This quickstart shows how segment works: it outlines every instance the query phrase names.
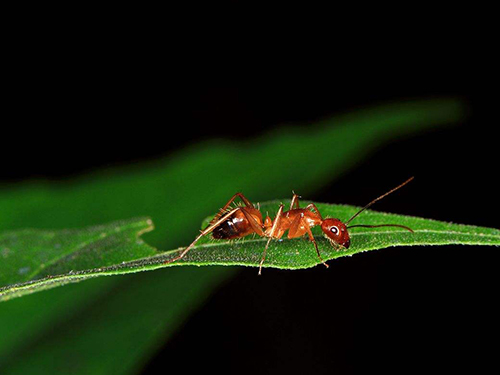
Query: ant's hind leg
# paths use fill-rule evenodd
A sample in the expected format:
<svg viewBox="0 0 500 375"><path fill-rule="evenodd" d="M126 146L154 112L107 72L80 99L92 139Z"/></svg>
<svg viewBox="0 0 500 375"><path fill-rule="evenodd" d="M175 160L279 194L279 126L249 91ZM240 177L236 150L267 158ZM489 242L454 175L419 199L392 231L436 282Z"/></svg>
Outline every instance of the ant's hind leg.
<svg viewBox="0 0 500 375"><path fill-rule="evenodd" d="M246 208L241 208L241 212L242 212L249 223L254 232L261 237L265 237L266 236L263 229L263 225L256 220L249 212L247 212Z"/></svg>
<svg viewBox="0 0 500 375"><path fill-rule="evenodd" d="M228 208L231 203L238 197L242 200L245 205L250 208L254 208L253 204L241 193L239 192L232 196L222 209L224 210Z"/></svg>
<svg viewBox="0 0 500 375"><path fill-rule="evenodd" d="M242 208L234 208L226 214L213 223L213 221L197 236L193 242L176 257L167 260L162 263L167 264L174 262L183 258L195 245L202 237L210 233L222 223L226 220L237 211Z"/></svg>
<svg viewBox="0 0 500 375"><path fill-rule="evenodd" d="M228 208L234 200L238 197L242 200L246 207L250 208L254 208L253 204L241 193L239 192L235 194L228 200L228 201L219 211L212 220L211 223L217 221L220 217L226 213Z"/></svg>

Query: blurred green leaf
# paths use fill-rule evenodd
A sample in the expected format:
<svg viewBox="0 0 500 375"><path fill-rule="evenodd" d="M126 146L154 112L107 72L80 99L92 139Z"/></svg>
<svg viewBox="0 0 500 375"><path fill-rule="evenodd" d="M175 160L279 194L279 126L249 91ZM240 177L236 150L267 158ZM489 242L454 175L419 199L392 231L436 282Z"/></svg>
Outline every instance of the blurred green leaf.
<svg viewBox="0 0 500 375"><path fill-rule="evenodd" d="M186 267L175 269L131 275L119 278L104 278L94 279L62 288L53 289L0 304L12 308L17 307L17 302L32 300L36 302L32 311L14 308L29 324L39 310L43 298L56 303L60 297L60 290L73 289L72 298L65 299L65 309L72 309L76 293L83 293L92 298L85 303L81 303L68 318L45 325L46 334L38 332L23 332L23 337L13 336L9 342L19 344L0 355L0 371L1 375L12 374L26 375L39 374L87 374L98 375L138 373L149 353L154 353L169 335L173 334L178 326L185 322L189 317L220 283L233 274L234 270L228 267L213 267L197 268ZM8 324L9 320L2 320L2 325ZM4 318L1 310L0 318ZM44 324L38 320L37 324Z"/></svg>
<svg viewBox="0 0 500 375"><path fill-rule="evenodd" d="M306 196L352 167L387 141L403 136L459 121L464 115L464 108L461 102L453 99L435 99L390 104L337 116L309 126L274 129L269 133L245 142L213 141L192 145L164 159L106 170L59 183L33 182L3 188L0 194L0 230L25 228L68 229L143 216L152 218L157 230L146 236L153 246L167 248L182 246L198 226L200 213L207 216L216 210L223 200L240 190L247 192L256 201L270 200L296 189ZM175 238L167 234L176 233Z"/></svg>
<svg viewBox="0 0 500 375"><path fill-rule="evenodd" d="M460 100L444 98L390 104L333 117L312 125L293 128L282 127L260 137L244 142L214 141L193 145L159 160L106 170L61 182L32 182L2 187L0 194L0 227L3 231L30 227L50 229L76 228L135 217L147 216L152 218L157 229L142 236L150 245L164 249L172 249L189 243L199 227L199 219L216 211L221 203L236 191L245 191L256 201L268 200L295 189L306 196L346 171L382 145L390 140L459 121L465 117L465 107ZM62 359L61 354L80 342L90 342L91 327L76 336L57 335L58 346L53 346L54 329L78 315L78 325L92 327L94 315L78 314L79 308L96 303L96 299L132 281L137 288L152 288L152 283L167 290L173 282L168 276L174 269L151 273L141 273L118 278L100 278L27 296L0 304L0 369L5 361L15 361L25 367L32 363L31 373L52 373ZM148 338L154 330L157 337L172 331L179 323L176 319L139 327L138 315L131 313L126 327L115 327L112 323L119 311L129 311L118 302L108 306L108 299L100 299L98 307L106 311L110 329L104 330L105 325L100 326L106 334L78 353L80 368L59 367L59 372L85 373L86 368L100 368L102 373L119 373L114 364L129 358L145 358L151 355L151 342ZM153 300L136 294L144 310L183 309L173 301L161 303L159 298ZM199 279L206 272L219 281L231 274L225 267L204 267L195 271ZM128 351L108 351L125 331L136 345ZM52 358L52 365L35 367L36 361L31 362L34 351ZM178 289L190 296L191 284L178 282ZM204 301L199 297L195 300L178 302L187 306ZM203 291L205 296L217 283L213 283ZM133 373L133 368L127 367L122 373ZM112 358L102 359L103 352ZM51 296L50 303L45 300L45 295Z"/></svg>

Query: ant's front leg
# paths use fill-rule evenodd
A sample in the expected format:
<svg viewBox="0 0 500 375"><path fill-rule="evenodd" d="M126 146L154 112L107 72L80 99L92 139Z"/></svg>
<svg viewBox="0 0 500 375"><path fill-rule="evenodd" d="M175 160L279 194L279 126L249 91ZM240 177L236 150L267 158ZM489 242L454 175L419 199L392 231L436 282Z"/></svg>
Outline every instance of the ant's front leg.
<svg viewBox="0 0 500 375"><path fill-rule="evenodd" d="M329 267L327 263L322 259L318 246L310 228L307 224L308 223L303 223L307 225L305 227L309 238L311 242L313 242L314 245L317 253L317 255L322 264L327 268Z"/></svg>
<svg viewBox="0 0 500 375"><path fill-rule="evenodd" d="M318 257L322 264L324 264L328 269L328 266L322 258L320 254L318 246L310 228L310 224L302 217L298 214L291 223L288 234L288 238L294 238L302 236L307 233L310 241L314 244Z"/></svg>

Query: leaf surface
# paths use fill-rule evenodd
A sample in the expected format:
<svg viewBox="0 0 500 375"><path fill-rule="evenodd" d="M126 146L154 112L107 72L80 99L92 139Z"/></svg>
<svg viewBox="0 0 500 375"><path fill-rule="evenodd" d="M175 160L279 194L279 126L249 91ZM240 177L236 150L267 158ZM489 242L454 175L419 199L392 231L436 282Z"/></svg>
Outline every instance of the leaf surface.
<svg viewBox="0 0 500 375"><path fill-rule="evenodd" d="M42 230L30 229L0 233L0 251L2 258L0 265L0 285L6 285L39 279L44 277L97 267L103 267L112 265L122 261L131 260L156 254L154 249L144 243L139 237L143 233L153 230L151 219L135 219L133 220L116 222L106 225L95 226L79 230Z"/></svg>
<svg viewBox="0 0 500 375"><path fill-rule="evenodd" d="M144 243L140 235L153 229L152 220L145 218L119 221L104 225L94 226L82 229L60 230L47 230L27 229L0 233L0 252L2 260L0 264L0 301L4 297L6 290L10 291L8 296L16 296L17 285L24 285L22 294L70 282L73 276L80 271L109 266L143 257L152 256L157 253L155 249Z"/></svg>
<svg viewBox="0 0 500 375"><path fill-rule="evenodd" d="M150 219L135 219L79 230L46 231L24 230L0 235L0 248L10 250L9 262L3 262L4 270L10 270L6 264L15 264L17 271L31 253L30 269L35 270L31 278L11 272L4 272L18 283L0 288L0 300L10 298L43 289L104 275L118 275L184 265L208 266L213 265L258 267L260 262L267 239L256 236L250 236L234 241L213 240L207 235L180 261L164 264L165 260L177 255L180 249L157 254L153 248L145 244L138 236L153 228ZM366 210L358 220L367 225L398 224L413 228L413 233L400 228L391 227L350 229L351 245L349 249L340 249L332 246L324 237L319 227L312 228L324 261L361 252L396 246L445 245L449 244L500 246L500 233L498 229L456 224L421 218ZM281 240L272 240L263 266L290 270L313 267L320 264L312 243L304 238L286 239L286 233ZM315 203L324 217L335 217L345 221L358 211L360 207ZM262 212L276 212L281 201L271 201L260 205ZM35 260L47 257L46 253L56 255L48 267L37 265ZM123 253L130 259L138 256L143 258L113 264L116 255ZM36 248L30 250L30 244L36 244ZM205 227L210 218L203 221ZM57 243L57 251L53 250Z"/></svg>

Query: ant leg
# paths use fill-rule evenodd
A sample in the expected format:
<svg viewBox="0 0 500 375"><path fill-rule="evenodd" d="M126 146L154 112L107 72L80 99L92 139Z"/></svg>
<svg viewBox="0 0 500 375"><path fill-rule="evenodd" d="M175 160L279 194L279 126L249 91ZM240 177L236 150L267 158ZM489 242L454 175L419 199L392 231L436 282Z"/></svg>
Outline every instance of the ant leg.
<svg viewBox="0 0 500 375"><path fill-rule="evenodd" d="M311 242L313 242L314 245L319 259L323 265L327 268L329 267L327 263L323 260L321 256L315 239L309 226L305 223L304 224L309 238Z"/></svg>
<svg viewBox="0 0 500 375"><path fill-rule="evenodd" d="M306 206L306 209L308 209L312 211L313 208L319 216L321 220L323 220L322 216L319 210L315 205L314 203L310 203L310 204Z"/></svg>
<svg viewBox="0 0 500 375"><path fill-rule="evenodd" d="M261 275L262 267L266 257L266 253L271 240L274 238L280 238L283 233L283 232L280 228L280 224L284 205L282 203L280 206L272 227L271 228L270 233L266 234L269 238L266 244L261 261L259 265L259 270L258 274ZM278 232L275 236L275 233L278 228Z"/></svg>
<svg viewBox="0 0 500 375"><path fill-rule="evenodd" d="M215 222L208 225L195 239L188 247L181 252L181 254L173 258L163 262L165 264L171 263L183 258L194 246L198 241L202 237L212 232L213 230L237 211L242 208L234 208Z"/></svg>
<svg viewBox="0 0 500 375"><path fill-rule="evenodd" d="M303 225L303 220L301 216L297 215L290 225L290 227L288 233L288 238L290 239L299 237L304 235L306 231L306 230Z"/></svg>
<svg viewBox="0 0 500 375"><path fill-rule="evenodd" d="M295 208L299 208L299 198L301 198L301 197L293 192L293 195L290 206L290 210L294 209Z"/></svg>
<svg viewBox="0 0 500 375"><path fill-rule="evenodd" d="M235 194L234 194L224 206L220 209L218 214L212 219L211 223L217 221L220 217L222 215L226 212L228 208L234 200L238 197L243 201L246 206L250 208L254 208L253 204L241 193L239 192Z"/></svg>
<svg viewBox="0 0 500 375"><path fill-rule="evenodd" d="M323 264L328 268L328 266L323 260L321 256L315 239L313 235L309 225L301 216L297 216L293 221L290 227L288 234L288 238L294 238L299 237L307 233L310 241L314 244L318 257Z"/></svg>
<svg viewBox="0 0 500 375"><path fill-rule="evenodd" d="M241 212L243 213L245 217L248 221L254 232L258 234L259 236L264 237L266 236L263 230L263 228L262 224L257 221L247 210L246 208L241 208Z"/></svg>
<svg viewBox="0 0 500 375"><path fill-rule="evenodd" d="M290 210L294 209L295 208L299 208L299 200L300 196L294 193L293 197L291 201ZM314 210L319 216L321 220L323 220L322 216L319 210L314 203L310 203L310 204L306 206L306 209L313 211Z"/></svg>
<svg viewBox="0 0 500 375"><path fill-rule="evenodd" d="M238 197L242 200L247 207L254 208L253 204L241 193L239 192L235 194L234 194L232 198L228 201L224 207L224 209L226 208Z"/></svg>

